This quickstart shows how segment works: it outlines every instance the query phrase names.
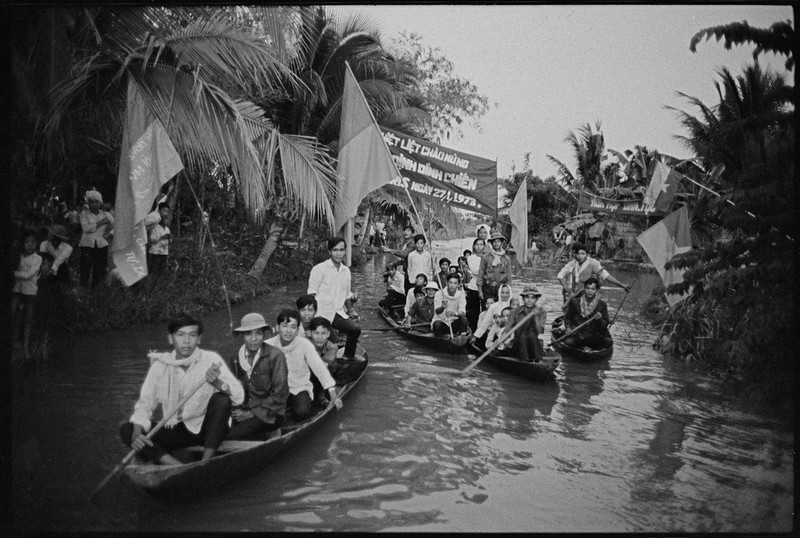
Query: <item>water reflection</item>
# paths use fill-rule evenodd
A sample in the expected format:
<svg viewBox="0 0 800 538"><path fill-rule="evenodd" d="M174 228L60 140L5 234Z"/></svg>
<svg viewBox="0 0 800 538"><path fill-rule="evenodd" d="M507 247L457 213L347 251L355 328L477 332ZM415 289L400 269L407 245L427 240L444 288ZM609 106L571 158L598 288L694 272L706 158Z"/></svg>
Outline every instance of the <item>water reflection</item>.
<svg viewBox="0 0 800 538"><path fill-rule="evenodd" d="M609 359L593 362L578 362L564 359L559 366L563 375L562 392L563 426L570 437L584 440L587 439L586 428L593 418L600 410L599 405L591 400L601 394L604 387L604 379L607 371L611 368Z"/></svg>

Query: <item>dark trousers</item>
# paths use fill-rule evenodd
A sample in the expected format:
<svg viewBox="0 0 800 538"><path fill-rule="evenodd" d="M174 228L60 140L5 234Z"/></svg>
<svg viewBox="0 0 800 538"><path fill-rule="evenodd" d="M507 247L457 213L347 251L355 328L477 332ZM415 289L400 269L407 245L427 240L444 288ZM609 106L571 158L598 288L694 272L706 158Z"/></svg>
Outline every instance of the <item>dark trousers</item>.
<svg viewBox="0 0 800 538"><path fill-rule="evenodd" d="M479 292L477 290L473 290L466 288L466 313L469 326L473 332L477 329L477 324L480 313L483 309L485 303L481 300Z"/></svg>
<svg viewBox="0 0 800 538"><path fill-rule="evenodd" d="M351 359L355 357L357 344L361 333L361 329L352 318L344 318L337 313L334 317L332 325L339 333L344 333L346 336L346 342L343 357L347 359Z"/></svg>
<svg viewBox="0 0 800 538"><path fill-rule="evenodd" d="M405 306L406 296L402 294L393 289L389 289L387 293L386 297L379 302L379 307L386 309L391 309L396 306Z"/></svg>
<svg viewBox="0 0 800 538"><path fill-rule="evenodd" d="M468 326L468 322L466 316L460 315L452 321L449 328L447 324L440 320L434 321L432 327L434 333L436 337L449 336L451 327L454 335L467 330Z"/></svg>
<svg viewBox="0 0 800 538"><path fill-rule="evenodd" d="M517 331L513 347L515 355L519 358L528 361L538 361L542 360L544 353L542 344L535 331L525 331L523 327Z"/></svg>
<svg viewBox="0 0 800 538"><path fill-rule="evenodd" d="M573 334L564 339L563 342L567 346L575 348L580 348L584 346L588 346L597 348L604 347L608 347L613 344L613 340L610 334L595 333L593 334Z"/></svg>
<svg viewBox="0 0 800 538"><path fill-rule="evenodd" d="M91 279L91 287L94 288L98 283L104 279L107 265L108 247L80 247L80 258L79 262L80 272L80 284L85 287L88 286Z"/></svg>
<svg viewBox="0 0 800 538"><path fill-rule="evenodd" d="M164 426L150 438L154 446L147 446L140 451L140 455L147 460L156 463L160 460L162 456L174 450L191 446L201 445L205 448L218 448L228 433L228 422L231 410L231 401L227 394L217 392L210 397L200 432L196 434L188 430L182 421L170 428ZM133 422L124 422L120 429L120 437L125 445L130 446L132 442Z"/></svg>
<svg viewBox="0 0 800 538"><path fill-rule="evenodd" d="M312 400L307 391L303 391L295 395L293 394L289 394L287 401L287 407L293 418L298 421L303 420L311 416L312 412Z"/></svg>
<svg viewBox="0 0 800 538"><path fill-rule="evenodd" d="M279 428L283 421L283 416L276 417L275 423L267 423L255 416L240 422L235 422L229 430L226 438L230 440L257 439L263 437L263 434L273 431Z"/></svg>
<svg viewBox="0 0 800 538"><path fill-rule="evenodd" d="M167 269L168 255L163 255L147 253L148 272L152 275L161 275L165 274Z"/></svg>

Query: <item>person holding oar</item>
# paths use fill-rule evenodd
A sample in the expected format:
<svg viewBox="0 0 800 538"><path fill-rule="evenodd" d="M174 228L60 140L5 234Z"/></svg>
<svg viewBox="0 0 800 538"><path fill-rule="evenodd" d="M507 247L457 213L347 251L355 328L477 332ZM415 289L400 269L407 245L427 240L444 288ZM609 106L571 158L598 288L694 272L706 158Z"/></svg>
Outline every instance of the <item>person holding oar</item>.
<svg viewBox="0 0 800 538"><path fill-rule="evenodd" d="M120 429L120 435L124 443L150 462L168 465L180 465L180 461L170 454L173 450L195 445L204 446L202 460L211 459L226 436L232 405L238 406L244 403L244 388L231 372L222 358L217 353L199 348L203 331L202 321L182 312L168 322L168 339L174 350L168 353L149 352L151 364L129 422L124 423ZM154 429L151 422L153 412L160 403L165 418ZM156 433L148 435L151 427Z"/></svg>
<svg viewBox="0 0 800 538"><path fill-rule="evenodd" d="M434 299L434 313L432 329L436 337L443 337L449 333L451 337L457 334L466 334L468 329L468 321L466 317L466 301L465 292L458 288L462 277L457 273L450 273L447 277L446 287L436 292Z"/></svg>
<svg viewBox="0 0 800 538"><path fill-rule="evenodd" d="M541 361L544 355L544 350L539 335L544 332L546 317L546 311L536 303L542 295L535 286L526 286L521 293L523 304L513 310L508 317L508 325L515 326L527 318L526 322L521 325L514 336L513 350L517 357L526 361Z"/></svg>
<svg viewBox="0 0 800 538"><path fill-rule="evenodd" d="M563 344L575 348L586 346L596 348L611 347L613 341L608 328L610 324L607 305L598 295L598 291L601 286L599 279L592 277L584 281L583 294L572 299L568 303L564 319L566 337ZM582 328L576 330L582 324Z"/></svg>
<svg viewBox="0 0 800 538"><path fill-rule="evenodd" d="M586 246L580 243L576 243L572 245L573 258L557 273L557 278L563 289L563 295L565 308L569 301L583 292L583 285L589 278L594 277L601 280L606 280L628 292L630 291L630 285L624 284L608 273L602 266L598 260L590 257Z"/></svg>

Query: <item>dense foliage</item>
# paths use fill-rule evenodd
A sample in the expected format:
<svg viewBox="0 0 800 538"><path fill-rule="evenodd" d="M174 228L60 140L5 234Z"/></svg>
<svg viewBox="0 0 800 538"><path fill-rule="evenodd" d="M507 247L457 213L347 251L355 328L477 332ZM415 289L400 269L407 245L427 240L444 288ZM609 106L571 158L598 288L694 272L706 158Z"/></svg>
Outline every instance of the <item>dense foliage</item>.
<svg viewBox="0 0 800 538"><path fill-rule="evenodd" d="M668 266L686 269L683 282L670 290L691 290L692 296L680 303L669 313L661 340L662 349L703 360L733 375L783 380L783 389L790 389L792 365L787 345L794 333L794 280L798 238L794 230L795 204L795 113L792 90L781 75L763 69L756 63L744 68L743 73L735 77L725 69L719 71L719 103L709 107L693 97L685 96L699 111L698 117L679 110L679 116L688 134L680 138L692 150L702 168L719 170L711 186L723 195L719 197L704 193L692 208L693 225L711 223L723 232L718 238L674 259ZM738 33L733 42L739 42L743 39Z"/></svg>

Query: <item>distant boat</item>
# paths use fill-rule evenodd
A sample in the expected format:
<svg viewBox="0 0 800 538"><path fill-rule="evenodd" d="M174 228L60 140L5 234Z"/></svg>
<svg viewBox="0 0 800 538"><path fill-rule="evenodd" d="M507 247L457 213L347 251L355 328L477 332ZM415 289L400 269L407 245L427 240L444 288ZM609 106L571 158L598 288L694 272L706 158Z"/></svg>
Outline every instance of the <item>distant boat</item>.
<svg viewBox="0 0 800 538"><path fill-rule="evenodd" d="M467 334L461 335L438 337L431 331L422 332L412 329L402 329L399 321L392 317L389 311L381 307L378 307L379 314L391 327L398 327L398 330L394 331L411 340L419 343L435 351L452 354L462 354L466 353L466 345L472 333L470 329L467 330Z"/></svg>
<svg viewBox="0 0 800 538"><path fill-rule="evenodd" d="M126 475L138 488L158 498L173 500L184 500L215 492L218 488L252 475L272 463L288 450L298 445L323 423L335 414L334 405L329 405L310 418L300 422L289 420L275 432L270 432L265 440L248 440L224 441L213 458L206 461L199 461L204 448L200 446L191 447L173 452L176 457L188 463L176 466L157 465L135 458L125 469ZM354 380L336 387L337 396L343 400L364 377L368 366L368 358L365 350L360 345L356 356L364 359L363 368Z"/></svg>
<svg viewBox="0 0 800 538"><path fill-rule="evenodd" d="M613 344L607 347L594 348L587 346L579 348L569 346L561 342L554 341L564 336L565 332L563 325L563 316L558 316L552 323L551 327L552 341L551 345L565 357L585 362L596 361L608 359L613 355Z"/></svg>

